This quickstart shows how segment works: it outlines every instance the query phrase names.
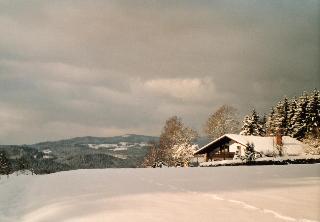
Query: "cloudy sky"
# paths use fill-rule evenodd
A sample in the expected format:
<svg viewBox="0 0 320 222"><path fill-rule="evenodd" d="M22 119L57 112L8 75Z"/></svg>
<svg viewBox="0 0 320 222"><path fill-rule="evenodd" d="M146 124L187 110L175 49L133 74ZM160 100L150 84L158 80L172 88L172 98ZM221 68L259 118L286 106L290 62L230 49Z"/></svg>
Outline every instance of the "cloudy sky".
<svg viewBox="0 0 320 222"><path fill-rule="evenodd" d="M238 108L243 115L255 106L260 112L268 112L268 108L285 95L290 96L299 95L302 91L320 87L320 70L319 66L320 50L320 0L289 0L285 1L277 0L260 1L248 0L221 1L155 0L102 1L98 0L62 1L41 0L37 1L0 0L0 144L19 144L87 135L98 136L111 136L129 133L159 135L164 122L169 116L176 115L181 116L185 123L201 131L202 126L210 113L223 104L229 104Z"/></svg>

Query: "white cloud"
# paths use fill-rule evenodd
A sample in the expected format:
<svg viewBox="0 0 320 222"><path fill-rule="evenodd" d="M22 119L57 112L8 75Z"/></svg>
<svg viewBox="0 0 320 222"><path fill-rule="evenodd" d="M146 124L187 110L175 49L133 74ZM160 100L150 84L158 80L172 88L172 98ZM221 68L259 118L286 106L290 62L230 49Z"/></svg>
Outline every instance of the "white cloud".
<svg viewBox="0 0 320 222"><path fill-rule="evenodd" d="M189 78L185 79L181 78L177 78L173 79L157 79L146 81L144 84L145 89L150 92L157 94L171 97L185 101L204 101L209 99L207 98L212 98L214 94L214 85L212 80L208 78L207 79L193 78Z"/></svg>

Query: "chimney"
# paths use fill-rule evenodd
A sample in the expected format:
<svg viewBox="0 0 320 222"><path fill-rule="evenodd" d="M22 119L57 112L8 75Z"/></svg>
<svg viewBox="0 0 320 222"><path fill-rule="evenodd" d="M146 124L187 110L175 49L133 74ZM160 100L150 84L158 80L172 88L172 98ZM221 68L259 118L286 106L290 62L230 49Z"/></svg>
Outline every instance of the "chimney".
<svg viewBox="0 0 320 222"><path fill-rule="evenodd" d="M276 144L276 148L278 149L279 155L280 156L284 155L283 154L283 145L282 134L283 136L282 131L283 133L282 129L279 129L276 135L275 139L276 141L275 140Z"/></svg>
<svg viewBox="0 0 320 222"><path fill-rule="evenodd" d="M277 146L283 146L283 139L282 141L283 129L281 128L279 128L276 133L275 141Z"/></svg>
<svg viewBox="0 0 320 222"><path fill-rule="evenodd" d="M279 132L276 136L276 145L278 146L282 146L283 145L282 136Z"/></svg>

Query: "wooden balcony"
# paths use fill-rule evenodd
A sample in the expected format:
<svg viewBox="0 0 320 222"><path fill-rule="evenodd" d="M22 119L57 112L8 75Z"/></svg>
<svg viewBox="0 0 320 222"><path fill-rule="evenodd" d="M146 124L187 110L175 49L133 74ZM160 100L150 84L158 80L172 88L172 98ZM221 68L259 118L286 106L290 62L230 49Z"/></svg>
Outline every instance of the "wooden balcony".
<svg viewBox="0 0 320 222"><path fill-rule="evenodd" d="M233 152L220 152L222 153L217 153L207 157L207 161L210 160L220 160L233 159L235 153Z"/></svg>

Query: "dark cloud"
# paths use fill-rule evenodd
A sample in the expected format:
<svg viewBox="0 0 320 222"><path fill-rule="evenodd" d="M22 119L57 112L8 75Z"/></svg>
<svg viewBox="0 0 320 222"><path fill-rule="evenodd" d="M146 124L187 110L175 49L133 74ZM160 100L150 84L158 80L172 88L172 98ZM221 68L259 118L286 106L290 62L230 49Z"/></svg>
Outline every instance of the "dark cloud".
<svg viewBox="0 0 320 222"><path fill-rule="evenodd" d="M44 140L85 135L105 136L126 133L140 133L158 135L166 118L176 114L182 116L186 122L199 130L211 111L225 103L231 104L239 108L242 114L254 106L261 112L268 112L268 108L284 95L290 96L299 95L302 91L320 87L320 70L318 61L320 56L319 1L177 1L99 1L28 1L0 0L0 143L27 143Z"/></svg>

